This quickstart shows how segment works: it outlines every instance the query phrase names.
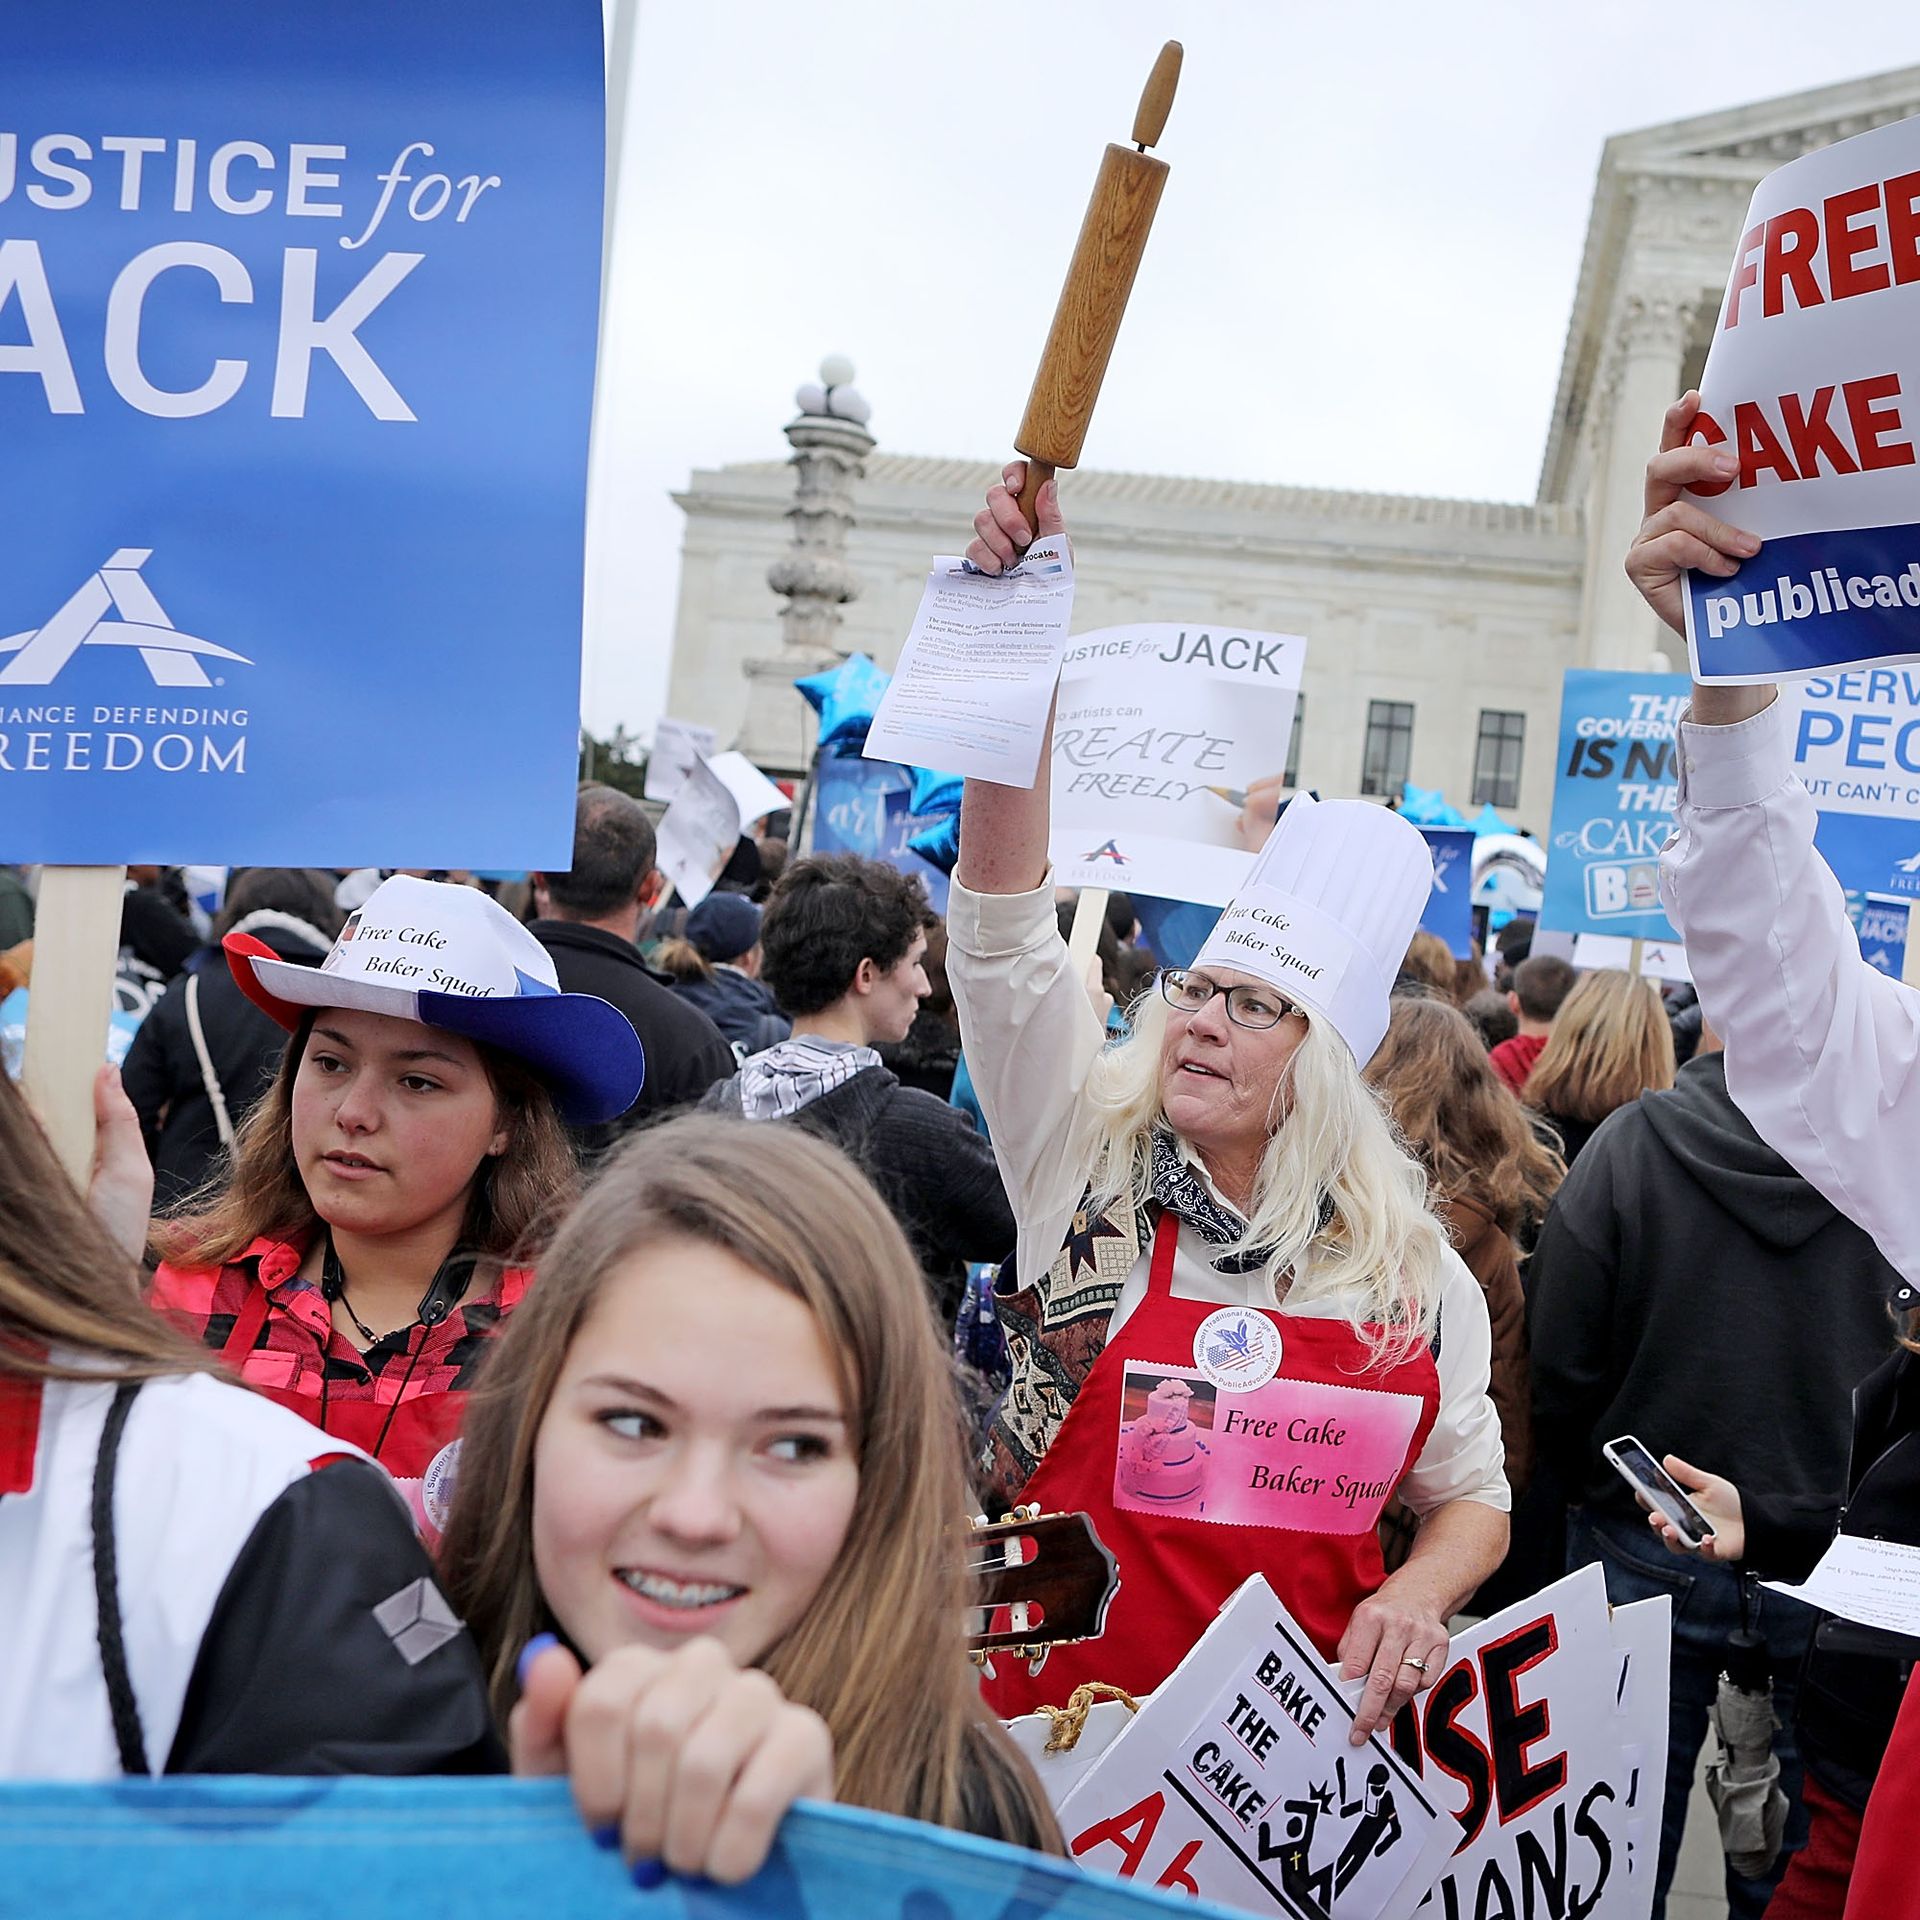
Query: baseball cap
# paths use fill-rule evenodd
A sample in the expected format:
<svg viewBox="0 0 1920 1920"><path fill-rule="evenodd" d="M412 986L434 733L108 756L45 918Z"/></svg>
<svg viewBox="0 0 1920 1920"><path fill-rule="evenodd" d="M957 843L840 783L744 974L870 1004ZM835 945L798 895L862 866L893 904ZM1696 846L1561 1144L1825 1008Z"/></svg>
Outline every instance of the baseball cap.
<svg viewBox="0 0 1920 1920"><path fill-rule="evenodd" d="M741 894L716 891L710 893L689 913L685 927L686 938L708 962L722 963L731 961L748 952L760 939L761 908Z"/></svg>

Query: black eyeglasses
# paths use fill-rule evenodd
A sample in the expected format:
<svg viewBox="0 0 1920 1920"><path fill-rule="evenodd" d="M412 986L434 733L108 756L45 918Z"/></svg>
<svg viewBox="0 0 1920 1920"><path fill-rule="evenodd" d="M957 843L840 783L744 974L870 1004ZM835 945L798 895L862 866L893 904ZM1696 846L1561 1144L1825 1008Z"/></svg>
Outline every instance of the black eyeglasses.
<svg viewBox="0 0 1920 1920"><path fill-rule="evenodd" d="M1228 1020L1249 1030L1269 1030L1291 1015L1304 1015L1305 1010L1265 986L1239 984L1224 988L1211 980L1177 969L1162 970L1158 982L1163 998L1178 1011L1194 1015L1217 994L1224 994Z"/></svg>

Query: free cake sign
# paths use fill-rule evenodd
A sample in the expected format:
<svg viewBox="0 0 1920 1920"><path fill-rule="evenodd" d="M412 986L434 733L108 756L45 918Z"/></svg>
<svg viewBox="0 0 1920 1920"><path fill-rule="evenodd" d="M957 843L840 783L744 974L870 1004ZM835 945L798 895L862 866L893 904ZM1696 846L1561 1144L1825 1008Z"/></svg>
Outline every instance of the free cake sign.
<svg viewBox="0 0 1920 1920"><path fill-rule="evenodd" d="M1792 161L1760 181L1744 224L1701 381L1702 407L1692 437L1723 447L1739 461L1732 478L1691 490L1705 510L1761 538L1764 549L1730 577L1689 573L1684 612L1694 677L1704 683L1757 683L1920 657L1920 320L1920 117L1866 133Z"/></svg>

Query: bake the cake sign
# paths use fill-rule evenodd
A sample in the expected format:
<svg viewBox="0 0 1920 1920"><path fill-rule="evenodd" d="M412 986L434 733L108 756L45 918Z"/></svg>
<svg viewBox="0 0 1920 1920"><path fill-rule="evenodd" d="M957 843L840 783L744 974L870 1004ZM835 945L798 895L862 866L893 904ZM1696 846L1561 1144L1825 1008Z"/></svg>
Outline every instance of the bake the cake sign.
<svg viewBox="0 0 1920 1920"><path fill-rule="evenodd" d="M1354 1707L1264 1579L1255 1576L1241 1588L1188 1656L1085 1774L1059 1807L1071 1852L1085 1867L1296 1920L1407 1920L1438 1876L1460 1833L1430 1790L1381 1737L1351 1745Z"/></svg>
<svg viewBox="0 0 1920 1920"><path fill-rule="evenodd" d="M1670 1604L1665 1598L1609 1610L1601 1570L1590 1565L1456 1638L1435 1683L1380 1736L1357 1748L1348 1739L1362 1682L1340 1684L1262 1578L1247 1581L1172 1675L1132 1716L1118 1702L1094 1707L1075 1751L1046 1750L1054 1726L1036 1716L1011 1725L1054 1803L1071 1852L1085 1867L1289 1920L1465 1920L1496 1914L1645 1920L1652 1900L1666 1731Z"/></svg>

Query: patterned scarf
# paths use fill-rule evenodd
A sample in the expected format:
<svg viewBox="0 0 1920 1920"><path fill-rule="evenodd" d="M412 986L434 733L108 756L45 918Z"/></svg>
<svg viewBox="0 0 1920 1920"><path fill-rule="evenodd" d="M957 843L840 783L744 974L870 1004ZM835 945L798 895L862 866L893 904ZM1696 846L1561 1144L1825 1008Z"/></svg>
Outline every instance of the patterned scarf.
<svg viewBox="0 0 1920 1920"><path fill-rule="evenodd" d="M746 1119L758 1121L789 1117L868 1068L882 1064L877 1050L864 1046L808 1036L783 1041L744 1061L739 1075L742 1110Z"/></svg>
<svg viewBox="0 0 1920 1920"><path fill-rule="evenodd" d="M1151 1138L1150 1180L1152 1202L1163 1211L1171 1211L1211 1246L1231 1246L1245 1231L1246 1221L1216 1198L1200 1168L1184 1159L1172 1131L1158 1128ZM1215 1257L1212 1262L1217 1272L1243 1274L1264 1268L1272 1249L1250 1249L1244 1252ZM1150 1237L1142 1230L1142 1245Z"/></svg>

